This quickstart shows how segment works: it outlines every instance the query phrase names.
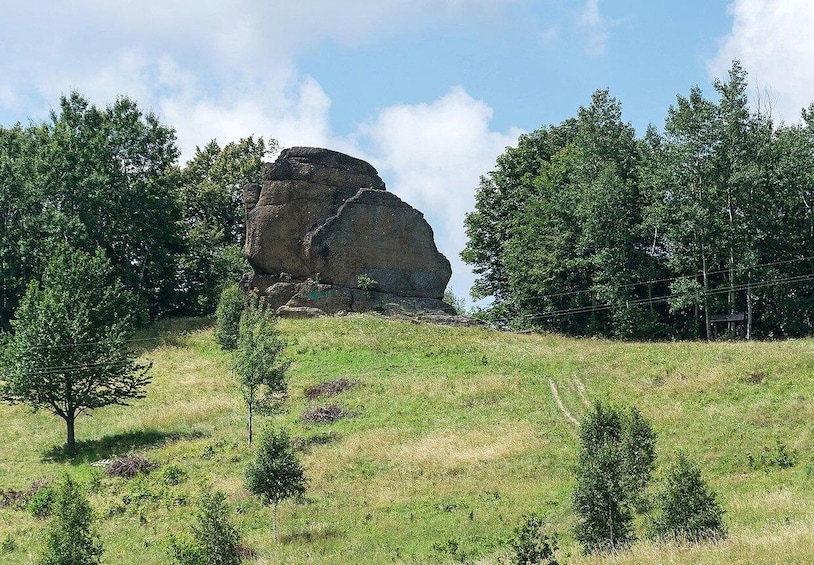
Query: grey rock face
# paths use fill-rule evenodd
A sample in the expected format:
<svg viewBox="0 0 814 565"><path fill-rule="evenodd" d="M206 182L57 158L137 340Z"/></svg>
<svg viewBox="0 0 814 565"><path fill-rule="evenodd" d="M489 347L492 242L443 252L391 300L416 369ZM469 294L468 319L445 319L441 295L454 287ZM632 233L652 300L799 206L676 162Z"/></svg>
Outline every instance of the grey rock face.
<svg viewBox="0 0 814 565"><path fill-rule="evenodd" d="M284 284L313 280L328 286L359 291L358 280L362 274L377 282L376 292L395 297L430 299L440 302L451 274L450 262L436 249L432 230L422 214L385 189L385 185L374 168L364 161L327 149L295 147L283 151L275 162L265 166L263 185L248 185L243 189L247 217L246 254L255 272L251 284L262 294L286 299L280 306L307 308L314 306L300 300L295 304L287 304L296 297L293 288Z"/></svg>

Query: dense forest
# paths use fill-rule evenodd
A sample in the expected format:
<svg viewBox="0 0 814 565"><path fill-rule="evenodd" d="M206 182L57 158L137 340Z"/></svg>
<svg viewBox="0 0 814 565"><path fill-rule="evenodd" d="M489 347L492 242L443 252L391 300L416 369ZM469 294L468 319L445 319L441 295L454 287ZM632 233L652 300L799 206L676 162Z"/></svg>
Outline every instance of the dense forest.
<svg viewBox="0 0 814 565"><path fill-rule="evenodd" d="M258 180L262 159L276 150L276 141L250 137L220 147L215 140L202 147L184 167L178 167L179 155L174 130L160 123L155 115L141 111L136 102L124 96L106 108L97 108L77 92L63 98L47 122L0 128L0 329L6 329L28 285L40 279L51 256L65 246L94 254L99 250L111 261L117 277L134 296L132 307L141 321L167 314L199 315L212 312L225 281L233 281L247 269L242 250L244 226L241 190L244 183Z"/></svg>
<svg viewBox="0 0 814 565"><path fill-rule="evenodd" d="M725 80L714 81L715 100L707 99L697 86L670 107L662 130L651 126L641 138L622 118L622 104L603 89L575 117L521 136L517 145L506 150L476 190L476 207L466 218L468 242L461 255L479 275L472 296L493 299L484 314L500 326L635 339L811 336L814 316L814 104L803 111L801 124L774 124L768 100L748 101L747 74L736 61ZM134 301L132 307L141 321L165 315L211 314L223 285L246 271L241 185L258 180L262 160L277 150L276 141L250 137L223 146L212 140L181 167L174 131L126 97L100 109L76 92L64 97L46 122L0 128L0 329L7 329L30 282L39 280L54 249L64 246L105 255Z"/></svg>
<svg viewBox="0 0 814 565"><path fill-rule="evenodd" d="M499 157L494 170L482 178L476 193L476 209L466 217L468 243L462 255L478 275L472 296L493 299L485 314L497 323L508 327L544 329L574 335L596 335L635 339L811 336L814 324L814 104L803 111L801 124L774 124L770 102L761 98L750 104L747 94L747 73L734 61L727 78L713 82L717 100L709 100L697 86L669 108L662 132L651 126L641 139L622 118L621 104L605 90L596 91L587 107L581 107L575 117L526 135Z"/></svg>

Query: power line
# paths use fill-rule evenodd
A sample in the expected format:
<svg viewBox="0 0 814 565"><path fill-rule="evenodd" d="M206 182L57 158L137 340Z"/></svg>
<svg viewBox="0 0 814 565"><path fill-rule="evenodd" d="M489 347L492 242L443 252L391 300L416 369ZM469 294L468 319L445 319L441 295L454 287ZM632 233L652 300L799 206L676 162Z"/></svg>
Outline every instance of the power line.
<svg viewBox="0 0 814 565"><path fill-rule="evenodd" d="M27 347L28 350L51 349L56 349L80 347L99 345L111 343L106 341L93 341L91 342L84 342L61 344L55 344L31 346ZM149 338L135 338L124 340L120 343L126 344L127 343L132 343L156 341L164 340L173 335L171 333L164 336Z"/></svg>
<svg viewBox="0 0 814 565"><path fill-rule="evenodd" d="M607 287L610 290L616 290L657 283L666 282L670 282L685 279L692 279L704 275L703 270L695 274L670 277L630 283ZM589 288L535 296L524 298L524 300L539 300L584 294L595 292L596 288ZM791 259L740 267L736 270L742 271L748 269L755 269L771 267L786 264L814 260L814 256ZM729 273L731 269L728 268L705 272L707 276Z"/></svg>
<svg viewBox="0 0 814 565"><path fill-rule="evenodd" d="M613 304L609 303L581 306L521 316L519 318L528 320L543 319L586 313L599 312L636 306L644 306L674 299L697 296L700 298L751 289L765 288L785 284L792 284L814 280L814 272L803 275L799 275L764 281L745 283L728 287L697 292L687 292L679 294L664 295L639 299L629 300L622 304ZM499 321L505 322L512 320L507 318Z"/></svg>

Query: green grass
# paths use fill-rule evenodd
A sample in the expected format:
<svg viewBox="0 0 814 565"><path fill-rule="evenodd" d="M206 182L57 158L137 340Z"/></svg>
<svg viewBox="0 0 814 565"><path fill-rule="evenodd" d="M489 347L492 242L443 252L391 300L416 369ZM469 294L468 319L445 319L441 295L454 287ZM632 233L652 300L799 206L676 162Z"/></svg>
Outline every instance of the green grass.
<svg viewBox="0 0 814 565"><path fill-rule="evenodd" d="M198 320L164 322L144 336L142 355L155 363L146 398L128 407L109 407L77 422L78 456L69 461L61 455L65 426L57 417L0 404L0 489L24 489L37 479L56 480L66 471L87 483L106 551L105 563L166 564L169 534L182 534L192 522L196 498L206 489L224 490L246 545L256 552L254 563L440 563L467 560L494 564L508 552L504 541L524 513L540 511L559 535L561 563L814 563L814 382L814 340L754 343L630 343L442 327L361 316L280 322L292 361L288 399L281 414L257 420L258 429L269 419L308 444L299 453L309 480L305 501L280 505L281 542L271 541L271 512L245 491L242 476L253 451L246 446L245 408L229 370L229 358L214 342L211 327ZM725 542L687 547L642 542L615 556L584 557L568 531L574 519L570 503L578 433L555 403L549 381L555 382L564 408L577 418L587 410L579 389L589 399L637 406L657 430L659 461L663 467L680 449L699 462L705 478L719 494L731 536ZM30 563L40 551L44 523L22 510L0 507L0 563ZM133 451L161 465L149 475L131 481L104 476L91 462ZM299 418L311 404L337 402L355 416L326 425L307 425ZM334 398L308 402L304 392L308 386L343 376L358 384ZM163 479L169 464L182 468L188 478L176 486ZM795 463L786 469L776 464L783 448ZM12 539L12 551L2 541Z"/></svg>

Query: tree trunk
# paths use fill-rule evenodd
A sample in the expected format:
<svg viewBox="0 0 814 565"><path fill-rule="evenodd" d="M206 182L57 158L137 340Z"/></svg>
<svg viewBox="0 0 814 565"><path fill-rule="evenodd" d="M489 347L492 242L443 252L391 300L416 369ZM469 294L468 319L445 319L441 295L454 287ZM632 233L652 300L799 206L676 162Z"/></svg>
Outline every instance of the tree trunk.
<svg viewBox="0 0 814 565"><path fill-rule="evenodd" d="M705 322L706 334L707 340L711 341L711 328L708 298L709 285L708 278L706 256L702 246L702 262L703 284L703 298Z"/></svg>
<svg viewBox="0 0 814 565"><path fill-rule="evenodd" d="M275 544L278 540L278 504L276 501L273 506L273 536Z"/></svg>
<svg viewBox="0 0 814 565"><path fill-rule="evenodd" d="M248 402L248 445L251 446L253 438L253 402Z"/></svg>
<svg viewBox="0 0 814 565"><path fill-rule="evenodd" d="M747 318L746 339L748 342L751 338L752 325L753 315L752 300L751 277L751 270L748 274L747 291Z"/></svg>
<svg viewBox="0 0 814 565"><path fill-rule="evenodd" d="M75 415L67 415L65 419L67 431L67 439L65 448L67 453L71 456L75 455L76 451L75 430Z"/></svg>

